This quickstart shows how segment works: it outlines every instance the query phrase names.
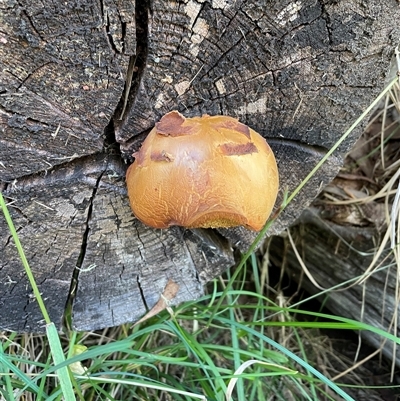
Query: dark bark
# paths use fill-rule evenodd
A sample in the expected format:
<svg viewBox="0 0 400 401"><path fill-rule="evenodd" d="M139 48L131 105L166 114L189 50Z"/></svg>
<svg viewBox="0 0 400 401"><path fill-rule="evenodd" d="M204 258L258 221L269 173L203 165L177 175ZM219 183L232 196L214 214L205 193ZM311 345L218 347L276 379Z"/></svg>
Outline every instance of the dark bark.
<svg viewBox="0 0 400 401"><path fill-rule="evenodd" d="M232 252L222 237L238 248L245 249L255 235L243 229L189 232L176 228L162 232L144 227L133 218L128 205L123 178L126 168L121 160L130 160L146 133L165 112L178 108L186 117L206 113L236 116L269 139L277 157L281 178L280 201L285 190L292 191L326 152L381 90L394 46L399 42L399 9L396 1L362 0L324 1L203 1L170 2L164 1L93 1L60 2L49 5L8 0L0 5L0 178L30 262L50 306L52 319L60 326L67 299L72 303L74 324L78 329L90 329L134 320L156 301L169 278L179 283L180 289L174 302L196 298L202 293L201 285L233 264ZM2 244L0 256L0 303L6 307L0 320L2 328L36 331L41 328L40 318L4 222L0 219ZM276 233L288 226L335 175L342 162L342 157L360 133L358 128L299 194L269 233Z"/></svg>

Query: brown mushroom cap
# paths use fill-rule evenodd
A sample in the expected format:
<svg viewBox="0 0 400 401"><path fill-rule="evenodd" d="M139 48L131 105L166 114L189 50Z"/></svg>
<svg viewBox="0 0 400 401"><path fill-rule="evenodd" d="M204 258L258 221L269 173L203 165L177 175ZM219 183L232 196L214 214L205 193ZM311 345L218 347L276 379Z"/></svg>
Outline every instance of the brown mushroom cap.
<svg viewBox="0 0 400 401"><path fill-rule="evenodd" d="M175 225L191 228L200 227L230 227L242 225L258 232L264 225L272 210L277 196L279 181L277 165L272 151L263 137L234 118L225 116L204 116L185 119L178 111L172 111L164 116L149 134L136 154L134 163L128 169L126 178L130 203L135 216L144 223L155 228L165 228Z"/></svg>

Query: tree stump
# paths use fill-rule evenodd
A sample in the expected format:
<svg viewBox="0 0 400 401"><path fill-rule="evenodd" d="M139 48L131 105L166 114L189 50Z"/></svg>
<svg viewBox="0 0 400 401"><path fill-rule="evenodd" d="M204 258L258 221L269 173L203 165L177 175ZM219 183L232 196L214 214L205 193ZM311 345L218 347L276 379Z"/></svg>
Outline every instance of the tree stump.
<svg viewBox="0 0 400 401"><path fill-rule="evenodd" d="M176 227L162 231L145 227L133 217L128 204L124 180L127 164L147 133L165 112L177 109L187 117L204 114L224 114L237 117L267 138L277 157L281 180L280 202L285 190L292 191L381 90L394 46L399 42L399 8L396 0L342 0L270 1L248 0L127 1L114 3L109 1L54 2L45 7L26 1L3 0L0 4L0 128L0 188L6 197L21 240L53 321L61 328L66 305L72 308L73 327L77 330L91 330L136 320L156 303L170 278L179 285L179 290L172 303L198 298L202 293L202 285L234 264L233 248L245 249L256 235L241 228L225 230L186 230ZM43 323L4 220L0 218L0 324L2 329L21 331L43 331ZM292 222L339 170L344 154L360 134L359 127L308 183L268 233L278 233Z"/></svg>

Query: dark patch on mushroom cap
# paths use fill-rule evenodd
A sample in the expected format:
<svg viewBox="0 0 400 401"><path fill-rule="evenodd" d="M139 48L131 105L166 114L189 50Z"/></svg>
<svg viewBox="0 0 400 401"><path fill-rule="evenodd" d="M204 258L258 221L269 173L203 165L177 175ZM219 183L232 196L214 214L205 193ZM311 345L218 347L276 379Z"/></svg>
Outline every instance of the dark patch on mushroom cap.
<svg viewBox="0 0 400 401"><path fill-rule="evenodd" d="M144 161L145 161L145 157L144 153L141 148L140 150L134 153L133 153L132 157L133 156L137 162L139 166L143 165Z"/></svg>
<svg viewBox="0 0 400 401"><path fill-rule="evenodd" d="M233 130L240 133L244 134L246 137L250 139L250 131L249 127L241 123L237 120L236 119L227 117L225 121L223 122L219 122L215 125L215 129L222 128Z"/></svg>
<svg viewBox="0 0 400 401"><path fill-rule="evenodd" d="M220 149L224 155L228 156L237 155L243 155L247 154L256 153L259 151L253 142L249 142L245 144L229 143L227 143L220 145Z"/></svg>
<svg viewBox="0 0 400 401"><path fill-rule="evenodd" d="M156 123L155 125L157 133L158 134L166 136L170 136L174 137L175 136L188 135L193 134L194 130L192 126L185 126L184 124L186 120L180 113L176 111L172 111L163 116L160 122Z"/></svg>

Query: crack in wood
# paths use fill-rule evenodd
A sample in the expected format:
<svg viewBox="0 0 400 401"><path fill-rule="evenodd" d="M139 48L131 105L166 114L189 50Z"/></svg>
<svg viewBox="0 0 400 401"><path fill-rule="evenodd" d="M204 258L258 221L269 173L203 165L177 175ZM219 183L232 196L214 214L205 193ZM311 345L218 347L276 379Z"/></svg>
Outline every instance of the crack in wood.
<svg viewBox="0 0 400 401"><path fill-rule="evenodd" d="M126 78L124 90L112 118L114 124L115 134L121 131L128 120L131 110L134 106L147 61L149 41L149 24L150 2L149 0L137 0L135 4L136 39L136 54L130 57Z"/></svg>
<svg viewBox="0 0 400 401"><path fill-rule="evenodd" d="M135 229L137 236L138 241L139 239L140 245L138 244L137 248L141 258L145 263L146 261L146 260L143 252L141 252L145 249L145 245L140 236L140 234L137 225L133 225L133 226Z"/></svg>
<svg viewBox="0 0 400 401"><path fill-rule="evenodd" d="M149 312L149 308L147 303L146 300L143 289L141 285L140 278L139 274L137 277L137 282L140 295L144 306L147 312L148 310Z"/></svg>
<svg viewBox="0 0 400 401"><path fill-rule="evenodd" d="M26 220L26 225L24 225L24 227L28 225L32 223L32 220L29 219L27 215L23 213L23 212L20 208L15 205L14 206L15 199L8 197L7 197L3 195L5 200L11 199L11 200L7 205L8 208L11 208ZM11 185L11 187L16 186L15 184L15 180L11 183L6 185L2 191L4 193L8 192L7 191L9 186ZM17 234L23 227L18 227L16 229Z"/></svg>
<svg viewBox="0 0 400 401"><path fill-rule="evenodd" d="M49 61L39 66L32 71L27 73L27 76L23 79L22 79L20 84L16 87L15 92L18 92L21 88L21 87L25 85L26 83L32 76L43 68L49 65L54 63L54 61ZM40 123L45 124L47 124L41 121L40 121L39 121Z"/></svg>
<svg viewBox="0 0 400 401"><path fill-rule="evenodd" d="M20 7L21 13L25 17L33 31L39 38L39 39L45 43L48 43L44 39L40 34L35 26L35 25L32 18L27 12L25 7L19 2L17 2L19 7Z"/></svg>
<svg viewBox="0 0 400 401"><path fill-rule="evenodd" d="M196 228L198 229L191 229L191 231L203 241L210 246L211 249L217 251L222 254L229 254L232 252L230 243L228 239L220 233L214 229Z"/></svg>
<svg viewBox="0 0 400 401"><path fill-rule="evenodd" d="M148 51L149 20L150 4L150 0L141 1L137 0L135 4L136 43L136 54L130 57L126 74L124 90L112 116L104 131L105 136L104 149L108 149L111 145L121 157L120 141L118 139L118 133L123 129L129 118L130 112L134 106L147 61ZM126 34L126 26L121 20L123 39ZM101 1L101 8L103 17L105 12L103 3ZM107 31L107 36L111 35ZM111 47L114 49L115 45Z"/></svg>
<svg viewBox="0 0 400 401"><path fill-rule="evenodd" d="M108 41L112 49L116 54L120 54L121 53L118 49L115 43L112 35L110 31L110 19L108 13L109 12L106 12L105 21L105 27Z"/></svg>
<svg viewBox="0 0 400 401"><path fill-rule="evenodd" d="M102 178L107 169L106 167L99 175L93 188L92 195L90 199L84 231L82 241L80 253L77 260L76 266L72 272L71 283L67 299L64 310L64 315L62 320L66 327L71 327L69 323L73 323L67 321L67 316L71 315L69 312L73 310L73 306L79 283L79 277L85 257L90 229L90 221L92 216L94 200Z"/></svg>
<svg viewBox="0 0 400 401"><path fill-rule="evenodd" d="M4 248L8 246L10 244L12 237L12 235L9 235L5 243Z"/></svg>
<svg viewBox="0 0 400 401"><path fill-rule="evenodd" d="M285 145L289 147L294 148L301 150L307 149L310 154L314 154L319 156L320 158L324 157L329 150L330 149L325 147L314 144L309 144L296 139L296 140L277 138L268 138L268 143L270 146L277 145ZM338 157L338 155L334 155L334 157Z"/></svg>

